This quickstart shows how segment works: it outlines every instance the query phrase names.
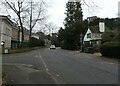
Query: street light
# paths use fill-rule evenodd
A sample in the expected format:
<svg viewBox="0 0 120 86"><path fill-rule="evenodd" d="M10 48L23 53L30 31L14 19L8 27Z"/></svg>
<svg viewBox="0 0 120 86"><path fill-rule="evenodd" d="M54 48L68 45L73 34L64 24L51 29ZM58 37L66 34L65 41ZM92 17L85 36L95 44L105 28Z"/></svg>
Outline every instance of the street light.
<svg viewBox="0 0 120 86"><path fill-rule="evenodd" d="M1 43L2 51L3 54L4 52L4 44L5 44L3 40Z"/></svg>
<svg viewBox="0 0 120 86"><path fill-rule="evenodd" d="M2 47L4 44L3 40L1 43Z"/></svg>

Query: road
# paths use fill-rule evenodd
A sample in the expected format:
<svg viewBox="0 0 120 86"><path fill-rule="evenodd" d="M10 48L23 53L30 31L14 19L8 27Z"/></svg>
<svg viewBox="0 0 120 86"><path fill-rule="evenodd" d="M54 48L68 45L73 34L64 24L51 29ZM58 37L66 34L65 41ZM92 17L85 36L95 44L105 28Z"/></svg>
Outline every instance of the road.
<svg viewBox="0 0 120 86"><path fill-rule="evenodd" d="M50 50L49 48L40 48L42 49L33 50L33 51L15 54L5 55L2 56L3 62L3 71L7 73L9 78L9 83L12 84L117 84L118 82L118 64L113 62L102 59L96 59L98 58L94 56L89 54L81 53L74 51L63 50L59 48Z"/></svg>

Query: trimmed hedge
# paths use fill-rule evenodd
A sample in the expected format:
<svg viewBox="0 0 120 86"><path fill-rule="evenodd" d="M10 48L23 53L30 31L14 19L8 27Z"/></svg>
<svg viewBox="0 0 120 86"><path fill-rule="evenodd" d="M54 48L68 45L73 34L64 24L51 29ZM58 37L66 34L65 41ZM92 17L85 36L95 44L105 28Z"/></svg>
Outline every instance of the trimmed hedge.
<svg viewBox="0 0 120 86"><path fill-rule="evenodd" d="M28 45L30 46L28 47L33 47L44 46L45 44L44 40L33 38L35 37L31 37L31 38Z"/></svg>
<svg viewBox="0 0 120 86"><path fill-rule="evenodd" d="M120 52L119 54L120 50L120 42L105 42L105 43L101 45L100 51L102 55L102 56L106 56L111 57L120 58Z"/></svg>
<svg viewBox="0 0 120 86"><path fill-rule="evenodd" d="M73 43L68 43L68 42L63 40L62 42L61 40L60 46L62 49L73 50L77 50L77 46L76 48L77 44L76 46L73 40Z"/></svg>

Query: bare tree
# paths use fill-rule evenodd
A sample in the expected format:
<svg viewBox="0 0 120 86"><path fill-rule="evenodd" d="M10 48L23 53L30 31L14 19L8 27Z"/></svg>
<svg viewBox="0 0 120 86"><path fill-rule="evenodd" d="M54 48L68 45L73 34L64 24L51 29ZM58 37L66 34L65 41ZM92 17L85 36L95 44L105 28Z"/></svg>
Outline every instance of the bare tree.
<svg viewBox="0 0 120 86"><path fill-rule="evenodd" d="M6 7L13 10L16 15L17 15L20 27L19 30L22 34L21 42L24 42L24 30L22 18L22 14L26 9L25 10L26 6L23 6L24 2L24 0L11 0L13 1L9 0L3 0L6 2L3 4L8 5ZM19 38L19 37L18 36L18 38Z"/></svg>
<svg viewBox="0 0 120 86"><path fill-rule="evenodd" d="M21 41L24 42L24 26L26 22L28 26L30 31L29 35L29 39L30 39L32 32L33 28L34 28L38 21L42 21L47 17L43 16L42 16L45 11L45 5L46 7L45 1L41 0L37 0L35 3L35 0L34 1L32 0L28 1L30 0L11 0L13 1L9 0L5 0L4 3L5 6L10 9L14 11L13 12L17 15L19 23L20 26L19 31L21 31L22 35L21 33L22 37L21 35Z"/></svg>
<svg viewBox="0 0 120 86"><path fill-rule="evenodd" d="M96 12L98 9L101 9L102 8L97 5L96 1L98 2L98 0L81 0L81 4L84 6L88 9L88 12L93 13L93 12ZM97 9L97 10L96 9Z"/></svg>
<svg viewBox="0 0 120 86"><path fill-rule="evenodd" d="M53 36L51 35L55 32L57 32L57 28L58 28L53 22L49 22L45 24L44 23L44 27L48 30L50 35Z"/></svg>
<svg viewBox="0 0 120 86"><path fill-rule="evenodd" d="M26 16L27 14L26 19L26 23L27 23L30 30L29 39L31 38L32 33L33 29L37 23L38 21L42 21L46 19L45 15L44 17L43 15L46 9L45 8L46 5L44 1L43 0L39 0L36 2L32 0L31 1L26 4L28 4L28 8L29 8L26 12Z"/></svg>

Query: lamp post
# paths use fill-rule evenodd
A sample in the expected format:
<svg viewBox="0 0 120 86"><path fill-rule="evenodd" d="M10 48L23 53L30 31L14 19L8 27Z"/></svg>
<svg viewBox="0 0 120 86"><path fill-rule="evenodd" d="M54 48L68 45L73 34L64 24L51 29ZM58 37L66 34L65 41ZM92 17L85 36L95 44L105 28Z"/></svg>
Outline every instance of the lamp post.
<svg viewBox="0 0 120 86"><path fill-rule="evenodd" d="M83 39L83 34L81 32L80 37L80 42L81 45L80 48L81 46L80 51L81 52L84 50L82 49L83 45L82 47Z"/></svg>
<svg viewBox="0 0 120 86"><path fill-rule="evenodd" d="M2 55L4 52L4 44L5 44L3 40L1 43L2 51Z"/></svg>

